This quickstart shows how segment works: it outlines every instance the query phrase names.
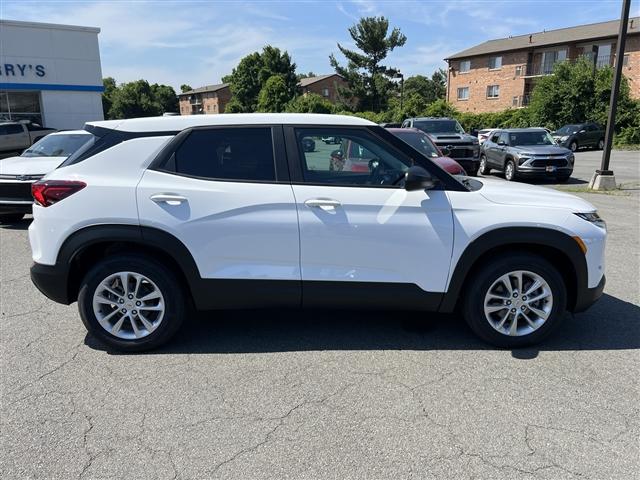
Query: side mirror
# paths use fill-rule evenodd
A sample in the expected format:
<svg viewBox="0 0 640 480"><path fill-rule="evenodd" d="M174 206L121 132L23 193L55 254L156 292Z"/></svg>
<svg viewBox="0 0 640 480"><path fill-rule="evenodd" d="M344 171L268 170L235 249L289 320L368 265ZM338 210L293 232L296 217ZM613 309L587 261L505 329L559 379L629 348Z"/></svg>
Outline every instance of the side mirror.
<svg viewBox="0 0 640 480"><path fill-rule="evenodd" d="M443 156L449 156L451 153L451 151L446 147L442 147L440 150Z"/></svg>
<svg viewBox="0 0 640 480"><path fill-rule="evenodd" d="M418 166L411 166L406 174L405 181L405 190L410 191L425 190L434 189L436 182L432 176L422 167Z"/></svg>

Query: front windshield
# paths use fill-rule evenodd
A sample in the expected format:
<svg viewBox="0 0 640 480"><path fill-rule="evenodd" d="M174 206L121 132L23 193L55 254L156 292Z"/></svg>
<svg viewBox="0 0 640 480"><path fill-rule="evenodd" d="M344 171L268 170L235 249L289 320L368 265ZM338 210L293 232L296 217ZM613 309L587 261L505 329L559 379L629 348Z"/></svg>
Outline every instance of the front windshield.
<svg viewBox="0 0 640 480"><path fill-rule="evenodd" d="M556 131L557 134L566 135L571 135L579 131L579 126L577 125L565 125Z"/></svg>
<svg viewBox="0 0 640 480"><path fill-rule="evenodd" d="M427 121L415 121L413 126L427 133L446 133L453 132L461 134L465 134L464 130L459 123L455 120L431 120Z"/></svg>
<svg viewBox="0 0 640 480"><path fill-rule="evenodd" d="M49 135L44 137L22 153L21 157L68 157L88 142L93 139L93 135L87 134L73 134L63 134Z"/></svg>
<svg viewBox="0 0 640 480"><path fill-rule="evenodd" d="M555 145L555 142L546 130L540 130L538 131L510 132L509 135L509 144L512 146L525 146L548 145Z"/></svg>
<svg viewBox="0 0 640 480"><path fill-rule="evenodd" d="M421 133L408 131L406 132L400 132L396 133L396 136L404 141L424 155L429 158L436 158L440 156L440 154L425 133Z"/></svg>

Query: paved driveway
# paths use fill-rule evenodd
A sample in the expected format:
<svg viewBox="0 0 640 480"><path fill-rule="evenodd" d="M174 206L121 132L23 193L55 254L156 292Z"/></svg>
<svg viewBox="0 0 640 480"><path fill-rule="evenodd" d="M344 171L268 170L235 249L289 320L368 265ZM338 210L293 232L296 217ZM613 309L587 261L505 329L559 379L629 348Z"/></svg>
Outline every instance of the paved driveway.
<svg viewBox="0 0 640 480"><path fill-rule="evenodd" d="M150 354L120 355L105 352L83 329L74 305L67 307L49 302L35 290L28 277L27 223L0 229L0 300L1 430L0 477L4 479L200 478L277 479L333 478L510 479L631 479L640 471L639 435L640 315L638 194L631 188L623 195L579 194L597 205L610 228L606 294L589 312L567 317L553 338L538 348L511 351L493 350L477 340L457 316L429 316L411 313L292 311L211 313L192 321L169 347ZM638 168L616 155L613 168L638 180ZM578 154L578 180L585 177L580 168L590 162L591 151Z"/></svg>

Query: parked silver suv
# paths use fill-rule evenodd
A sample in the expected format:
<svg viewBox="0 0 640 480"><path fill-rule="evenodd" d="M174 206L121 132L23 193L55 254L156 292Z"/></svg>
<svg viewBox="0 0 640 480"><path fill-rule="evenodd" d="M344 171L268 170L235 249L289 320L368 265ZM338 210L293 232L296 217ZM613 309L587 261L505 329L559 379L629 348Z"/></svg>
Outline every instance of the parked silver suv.
<svg viewBox="0 0 640 480"><path fill-rule="evenodd" d="M487 175L493 169L503 171L506 179L512 181L519 177L554 177L559 181L563 182L568 180L573 172L574 162L574 154L568 149L557 145L547 130L540 128L528 128L524 129L516 129L494 130L490 138L483 143L480 161L480 174Z"/></svg>

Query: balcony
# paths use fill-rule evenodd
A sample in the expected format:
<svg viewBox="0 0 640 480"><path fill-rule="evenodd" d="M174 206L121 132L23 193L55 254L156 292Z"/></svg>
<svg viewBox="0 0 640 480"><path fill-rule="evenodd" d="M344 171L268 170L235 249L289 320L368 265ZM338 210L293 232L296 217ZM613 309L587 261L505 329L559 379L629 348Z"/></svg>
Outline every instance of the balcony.
<svg viewBox="0 0 640 480"><path fill-rule="evenodd" d="M529 105L530 101L530 95L526 94L527 95L514 96L512 100L512 107L515 108L521 108L526 107Z"/></svg>
<svg viewBox="0 0 640 480"><path fill-rule="evenodd" d="M575 62L583 58L587 59L587 61L594 63L596 68L602 68L606 66L613 66L615 62L615 55L600 55L595 57L593 53L587 53L576 57L554 62L546 62L536 61L529 63L516 66L516 76L521 76L525 78L549 75L553 73L553 70L556 64L564 61Z"/></svg>

